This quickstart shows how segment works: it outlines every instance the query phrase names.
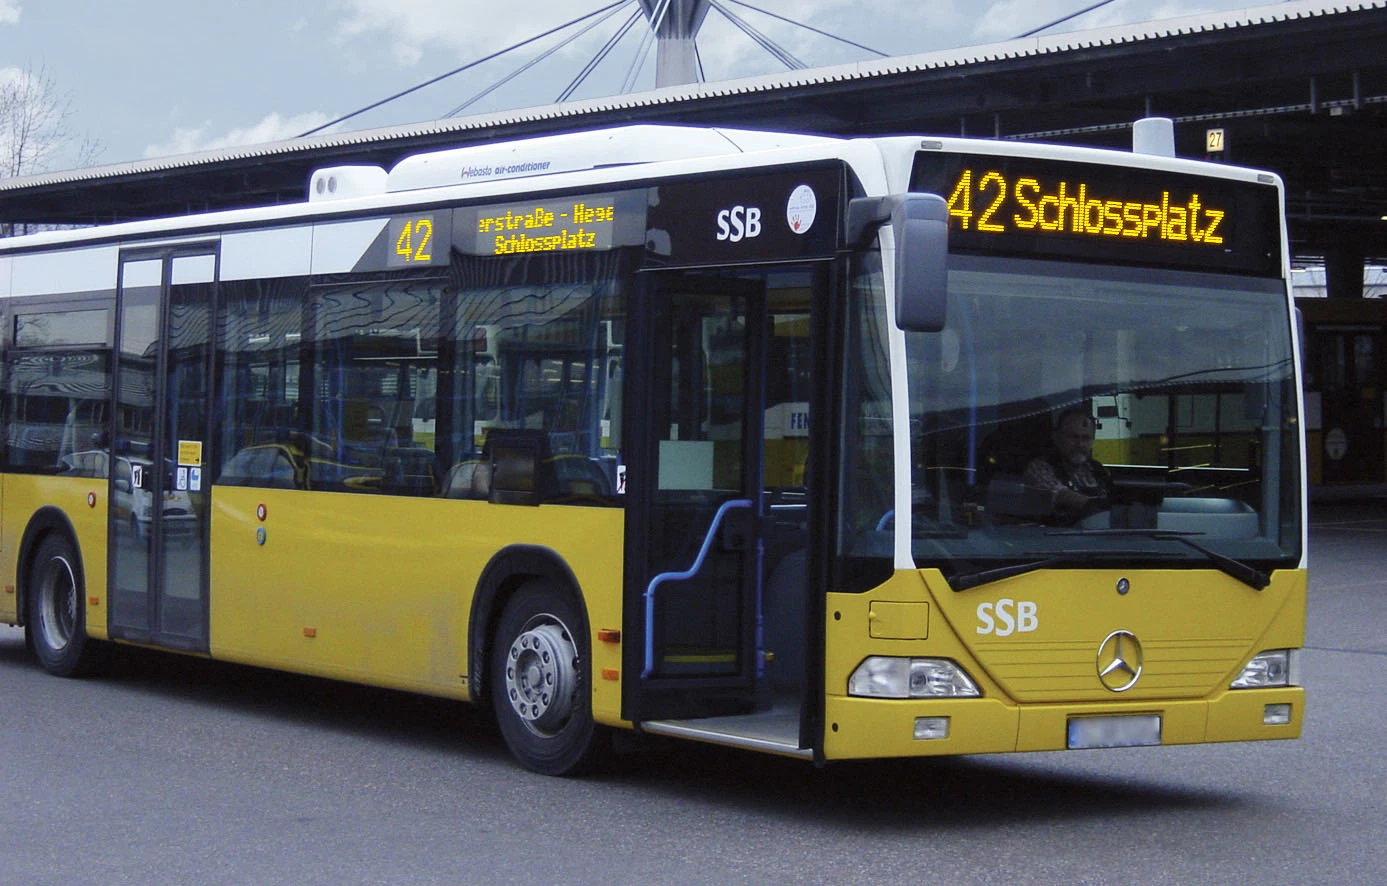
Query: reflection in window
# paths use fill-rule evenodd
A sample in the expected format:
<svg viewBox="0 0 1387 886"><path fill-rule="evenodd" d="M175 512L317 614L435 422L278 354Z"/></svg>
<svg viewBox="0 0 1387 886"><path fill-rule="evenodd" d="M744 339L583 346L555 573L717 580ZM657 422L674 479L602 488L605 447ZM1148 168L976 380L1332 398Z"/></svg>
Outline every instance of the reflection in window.
<svg viewBox="0 0 1387 886"><path fill-rule="evenodd" d="M110 395L109 351L103 348L87 350L10 351L6 361L6 382L7 404L6 438L7 462L10 468L72 471L81 460L73 457L84 452L103 449L106 445L105 431Z"/></svg>
<svg viewBox="0 0 1387 886"><path fill-rule="evenodd" d="M439 320L443 292L438 283L394 280L316 287L310 292L312 339L309 475L313 489L433 495L438 487L435 457L436 424L431 407L421 409L418 404L434 390L439 358Z"/></svg>
<svg viewBox="0 0 1387 886"><path fill-rule="evenodd" d="M862 254L852 276L846 322L846 342L844 347L842 461L838 536L838 568L844 572L835 584L849 589L876 586L891 570L890 528L894 526L893 495L894 485L891 390L883 277L878 254Z"/></svg>
<svg viewBox="0 0 1387 886"><path fill-rule="evenodd" d="M422 279L395 274L362 276L313 284L302 278L225 284L219 329L221 352L221 483L348 492L492 499L490 442L500 435L527 440L539 461L535 500L595 504L613 501L621 436L621 397L625 304L616 256L542 256L461 261L449 278Z"/></svg>
<svg viewBox="0 0 1387 886"><path fill-rule="evenodd" d="M1298 433L1284 286L1273 280L998 262L984 270L961 261L950 271L948 320L942 332L908 334L916 562L981 561L1076 544L1071 532L1091 529L1088 545L1142 544L1155 560L1173 557L1202 563L1199 551L1141 535L1159 529L1201 534L1203 544L1228 555L1259 561L1294 560L1300 535L1294 511L1282 494L1296 485ZM1056 417L1069 408L1083 410L1097 421L1092 455L1113 475L1110 501L1096 513L1057 514L1054 494L1039 495L1023 481L1028 463L1046 453ZM1071 530L1069 537L1043 531L1058 522ZM1027 527L1039 527L1023 542L1012 537Z"/></svg>
<svg viewBox="0 0 1387 886"><path fill-rule="evenodd" d="M625 300L617 254L599 256L543 256L469 263L464 267L466 281L451 303L451 349L440 388L439 415L448 419L437 440L441 464L445 464L445 494L460 497L485 497L477 489L475 464L491 462L491 441L499 439L541 439L543 448L539 482L543 500L589 504L609 501L615 492L621 439L621 401Z"/></svg>
<svg viewBox="0 0 1387 886"><path fill-rule="evenodd" d="M272 464L276 452L288 456L307 442L300 404L300 374L305 285L305 278L284 278L223 284L218 326L221 388L219 413L222 418L215 429L224 463L216 482L234 485L279 486L279 475L250 471L250 466Z"/></svg>

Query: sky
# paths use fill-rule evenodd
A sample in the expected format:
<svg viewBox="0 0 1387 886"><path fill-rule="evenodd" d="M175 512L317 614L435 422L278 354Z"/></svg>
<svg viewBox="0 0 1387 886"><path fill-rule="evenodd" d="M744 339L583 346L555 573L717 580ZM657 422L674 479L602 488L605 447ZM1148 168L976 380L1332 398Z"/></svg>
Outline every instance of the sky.
<svg viewBox="0 0 1387 886"><path fill-rule="evenodd" d="M232 3L178 0L0 0L0 81L39 70L65 100L72 139L48 161L48 172L88 164L114 163L290 138L603 7L614 0L541 0L528 5L480 0L243 0ZM744 0L717 0L720 4L811 68L867 60L877 56L756 11L774 13L894 57L1007 40L1091 5L1096 0ZM638 8L631 0L571 43L487 92L595 18L339 124L335 130L370 128L445 118L466 104L463 116L554 103ZM787 68L714 10L709 12L697 43L706 81L784 72ZM571 92L573 100L652 88L655 64L641 21L629 30L597 68ZM1116 0L1052 29L1046 34L1246 7L1246 0ZM83 139L97 145L81 153Z"/></svg>

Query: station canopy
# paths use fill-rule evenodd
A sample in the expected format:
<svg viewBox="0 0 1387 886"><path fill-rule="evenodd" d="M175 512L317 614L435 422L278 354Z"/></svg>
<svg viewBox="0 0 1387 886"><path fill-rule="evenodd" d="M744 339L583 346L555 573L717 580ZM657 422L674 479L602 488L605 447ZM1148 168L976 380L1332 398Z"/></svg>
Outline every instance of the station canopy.
<svg viewBox="0 0 1387 886"><path fill-rule="evenodd" d="M0 181L0 225L83 225L305 200L311 171L328 165L369 164L389 168L406 155L446 147L639 122L779 129L841 136L893 134L957 135L1129 148L1132 122L1147 115L1174 119L1177 154L1275 170L1286 180L1292 249L1299 258L1346 252L1361 261L1387 263L1387 25L1387 0L1288 2L1219 13L1077 32L730 81L713 82L471 117L333 134Z"/></svg>

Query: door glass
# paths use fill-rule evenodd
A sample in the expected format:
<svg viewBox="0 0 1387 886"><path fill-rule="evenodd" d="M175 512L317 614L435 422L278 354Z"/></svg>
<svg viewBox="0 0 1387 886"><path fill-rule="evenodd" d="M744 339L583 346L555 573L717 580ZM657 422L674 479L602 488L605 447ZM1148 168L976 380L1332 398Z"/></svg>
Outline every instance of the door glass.
<svg viewBox="0 0 1387 886"><path fill-rule="evenodd" d="M656 332L653 424L656 442L655 484L648 551L649 575L666 578L658 583L654 646L659 651L653 676L736 675L743 667L746 608L743 586L755 547L750 508L727 503L748 501L749 491L759 489L759 471L747 471L747 369L749 361L746 299L736 294L663 292ZM721 524L713 529L721 511Z"/></svg>
<svg viewBox="0 0 1387 886"><path fill-rule="evenodd" d="M154 438L159 306L162 261L128 262L123 265L117 348L116 390L111 473L111 533L113 580L111 625L145 636L154 629L153 609L149 588L155 514Z"/></svg>
<svg viewBox="0 0 1387 886"><path fill-rule="evenodd" d="M168 340L163 439L164 484L157 506L162 543L160 547L160 633L195 640L205 636L204 577L206 573L207 481L204 472L208 451L206 410L211 398L208 383L211 362L210 339L213 286L210 282L177 284L180 279L211 279L201 266L212 256L174 258L168 310Z"/></svg>

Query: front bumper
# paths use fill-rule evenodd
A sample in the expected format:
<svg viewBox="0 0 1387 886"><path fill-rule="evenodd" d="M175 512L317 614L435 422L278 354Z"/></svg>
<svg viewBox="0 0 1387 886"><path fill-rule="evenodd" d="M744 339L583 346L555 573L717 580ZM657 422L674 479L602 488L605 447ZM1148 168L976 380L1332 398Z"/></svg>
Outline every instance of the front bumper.
<svg viewBox="0 0 1387 886"><path fill-rule="evenodd" d="M1303 687L1225 691L1213 699L1159 702L1146 700L1119 703L1015 706L994 698L931 700L885 700L831 695L825 700L824 755L827 760L974 754L1068 749L1068 720L1079 717L1155 714L1161 717L1160 744L1169 745L1211 742L1293 739L1300 736L1305 695ZM949 717L948 737L925 740L915 738L916 719ZM1290 704L1290 721L1278 726L1263 723L1266 705Z"/></svg>

